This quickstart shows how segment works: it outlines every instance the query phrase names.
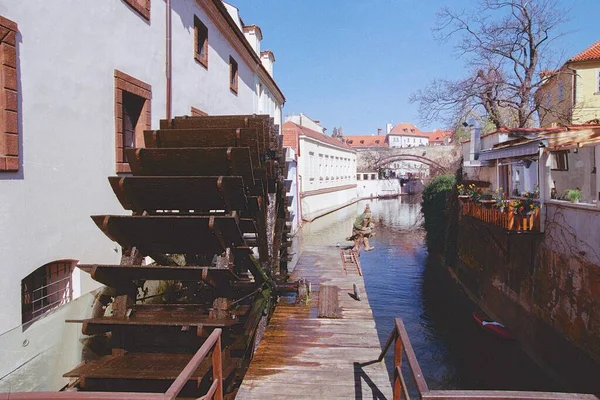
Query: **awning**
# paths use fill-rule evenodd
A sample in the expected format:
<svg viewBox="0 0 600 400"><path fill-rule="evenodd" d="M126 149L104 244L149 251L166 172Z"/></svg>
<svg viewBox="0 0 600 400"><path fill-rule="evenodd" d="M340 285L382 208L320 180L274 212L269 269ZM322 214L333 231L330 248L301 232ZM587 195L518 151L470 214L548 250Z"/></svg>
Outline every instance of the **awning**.
<svg viewBox="0 0 600 400"><path fill-rule="evenodd" d="M481 161L502 159L503 158L515 158L534 155L538 155L539 148L546 146L542 140L537 140L524 144L507 147L496 149L481 151L479 155L479 160Z"/></svg>

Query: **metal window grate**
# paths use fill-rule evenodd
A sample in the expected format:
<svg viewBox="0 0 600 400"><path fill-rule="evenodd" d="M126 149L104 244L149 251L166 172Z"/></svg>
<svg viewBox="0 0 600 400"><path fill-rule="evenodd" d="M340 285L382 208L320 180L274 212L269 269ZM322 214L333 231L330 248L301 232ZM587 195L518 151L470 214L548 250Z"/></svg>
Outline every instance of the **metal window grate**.
<svg viewBox="0 0 600 400"><path fill-rule="evenodd" d="M73 297L72 274L74 265L71 261L65 262L58 262L47 264L39 268L22 281L22 313L23 323L27 322L42 315L48 311L71 301Z"/></svg>

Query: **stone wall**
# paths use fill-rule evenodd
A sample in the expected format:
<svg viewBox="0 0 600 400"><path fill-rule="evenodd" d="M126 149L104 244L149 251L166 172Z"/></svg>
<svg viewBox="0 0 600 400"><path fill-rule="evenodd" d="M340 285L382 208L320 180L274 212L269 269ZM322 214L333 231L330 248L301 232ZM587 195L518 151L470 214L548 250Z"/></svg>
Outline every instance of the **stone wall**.
<svg viewBox="0 0 600 400"><path fill-rule="evenodd" d="M524 234L508 233L502 229L470 217L462 217L459 223L458 236L458 263L452 272L473 298L491 317L503 323L516 333L520 342L531 356L574 391L600 393L600 382L597 378L600 374L600 266L591 262L585 255L582 244L567 243L578 239L566 233L574 230L557 223L549 226L547 234ZM579 251L579 257L569 253ZM557 244L557 236L563 242Z"/></svg>

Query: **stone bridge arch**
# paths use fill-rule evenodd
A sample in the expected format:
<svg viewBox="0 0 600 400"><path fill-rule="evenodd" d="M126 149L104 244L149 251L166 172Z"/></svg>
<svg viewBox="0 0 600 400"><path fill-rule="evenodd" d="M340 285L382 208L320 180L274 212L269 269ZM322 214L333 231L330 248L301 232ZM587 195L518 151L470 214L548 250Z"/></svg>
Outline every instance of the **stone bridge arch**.
<svg viewBox="0 0 600 400"><path fill-rule="evenodd" d="M376 170L387 167L391 164L397 161L409 161L418 162L430 167L430 170L442 173L452 172L461 156L461 149L456 146L449 145L445 146L424 146L404 148L389 148L367 149L360 151L358 155L359 161L359 170Z"/></svg>
<svg viewBox="0 0 600 400"><path fill-rule="evenodd" d="M398 161L410 161L419 162L428 166L433 169L441 172L442 173L448 172L449 168L448 166L443 165L436 161L423 156L414 155L408 154L397 154L399 155L390 156L382 159L375 163L374 166L377 169L386 167L392 163Z"/></svg>

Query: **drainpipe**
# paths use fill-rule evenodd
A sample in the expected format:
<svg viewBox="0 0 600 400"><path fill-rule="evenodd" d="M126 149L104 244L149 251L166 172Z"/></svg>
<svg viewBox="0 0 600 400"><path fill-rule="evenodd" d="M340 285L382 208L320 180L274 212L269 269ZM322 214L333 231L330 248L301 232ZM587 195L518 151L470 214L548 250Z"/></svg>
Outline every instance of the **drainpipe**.
<svg viewBox="0 0 600 400"><path fill-rule="evenodd" d="M172 8L171 5L172 0L166 0L166 67L166 119L171 119L172 93L172 36L171 13Z"/></svg>
<svg viewBox="0 0 600 400"><path fill-rule="evenodd" d="M545 218L547 213L546 210L545 203L548 198L549 194L548 170L547 166L548 160L548 152L544 151L547 144L545 142L541 142L539 146L538 153L538 181L539 189L540 211L540 231L542 234L545 230Z"/></svg>
<svg viewBox="0 0 600 400"><path fill-rule="evenodd" d="M299 228L302 224L302 215L301 204L302 194L301 196L302 190L302 175L299 175L298 172L299 163L297 161L296 165L297 183L297 208L298 222L298 226Z"/></svg>

